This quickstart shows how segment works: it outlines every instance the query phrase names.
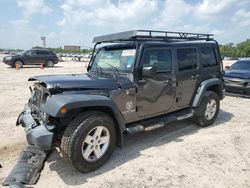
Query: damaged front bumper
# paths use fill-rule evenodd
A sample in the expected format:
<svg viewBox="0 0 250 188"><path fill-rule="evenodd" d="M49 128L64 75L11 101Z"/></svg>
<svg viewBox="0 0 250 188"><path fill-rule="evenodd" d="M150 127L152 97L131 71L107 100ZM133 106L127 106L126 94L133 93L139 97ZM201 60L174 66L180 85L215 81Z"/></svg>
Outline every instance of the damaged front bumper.
<svg viewBox="0 0 250 188"><path fill-rule="evenodd" d="M25 128L26 136L27 141L29 145L33 146L35 148L43 150L50 150L52 147L54 133L51 131L54 129L54 125L49 125L45 123L40 123L40 121L33 116L31 112L31 109L26 105L24 110L19 116L17 120L16 125L20 125L20 124Z"/></svg>
<svg viewBox="0 0 250 188"><path fill-rule="evenodd" d="M45 161L47 156L52 148L53 138L54 134L52 130L55 126L47 124L35 117L35 114L32 114L31 109L26 105L24 110L19 116L17 120L16 125L22 125L25 129L28 146L21 154L16 164L10 173L6 178L2 184L5 186L16 187L24 187L25 184L31 185L35 184L38 180Z"/></svg>

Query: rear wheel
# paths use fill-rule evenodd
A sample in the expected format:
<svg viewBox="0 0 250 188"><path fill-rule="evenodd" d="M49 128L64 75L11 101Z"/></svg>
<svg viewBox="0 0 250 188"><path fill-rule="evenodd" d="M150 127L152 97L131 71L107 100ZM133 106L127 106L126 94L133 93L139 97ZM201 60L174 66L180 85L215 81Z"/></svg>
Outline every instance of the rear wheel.
<svg viewBox="0 0 250 188"><path fill-rule="evenodd" d="M54 65L54 61L52 60L48 60L46 63L46 67L53 67Z"/></svg>
<svg viewBox="0 0 250 188"><path fill-rule="evenodd" d="M220 107L220 100L218 94L212 91L206 91L206 92L199 106L195 108L194 119L197 124L203 127L209 126L209 125L213 124L215 120L217 117Z"/></svg>
<svg viewBox="0 0 250 188"><path fill-rule="evenodd" d="M115 126L114 122L112 118L106 114L101 112L85 112L76 117L69 125L66 129L62 138L61 144L61 148L63 156L74 168L81 172L88 172L93 171L97 169L103 165L110 157L114 149L116 141L116 135Z"/></svg>

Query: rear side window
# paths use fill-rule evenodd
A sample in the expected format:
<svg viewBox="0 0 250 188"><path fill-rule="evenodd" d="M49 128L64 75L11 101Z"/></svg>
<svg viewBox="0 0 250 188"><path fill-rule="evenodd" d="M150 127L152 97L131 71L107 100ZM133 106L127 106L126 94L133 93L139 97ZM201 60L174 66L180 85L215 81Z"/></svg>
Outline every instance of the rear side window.
<svg viewBox="0 0 250 188"><path fill-rule="evenodd" d="M169 49L149 49L145 50L142 63L143 63L143 67L150 67L155 66L158 73L159 72L167 72L172 70L172 59L171 50Z"/></svg>
<svg viewBox="0 0 250 188"><path fill-rule="evenodd" d="M217 63L215 53L213 48L211 47L202 47L201 50L201 62L202 66L206 68L207 67L212 67L217 65Z"/></svg>
<svg viewBox="0 0 250 188"><path fill-rule="evenodd" d="M48 51L45 51L39 50L35 53L38 55L49 55L52 54Z"/></svg>
<svg viewBox="0 0 250 188"><path fill-rule="evenodd" d="M177 57L178 69L179 71L183 71L187 70L196 69L197 67L197 55L196 48L183 48L181 49L177 49Z"/></svg>

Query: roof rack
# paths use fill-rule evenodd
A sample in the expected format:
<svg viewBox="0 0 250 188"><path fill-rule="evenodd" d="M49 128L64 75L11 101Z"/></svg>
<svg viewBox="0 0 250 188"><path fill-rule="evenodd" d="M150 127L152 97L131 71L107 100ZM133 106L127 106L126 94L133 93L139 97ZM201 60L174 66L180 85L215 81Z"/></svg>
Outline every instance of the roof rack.
<svg viewBox="0 0 250 188"><path fill-rule="evenodd" d="M143 41L188 41L200 40L204 40L208 41L209 40L213 40L213 34L194 33L180 32L159 31L153 30L130 30L132 31L128 31L117 33L106 35L94 37L93 42L96 43L106 43L104 42L110 43L128 41L134 41L138 40Z"/></svg>

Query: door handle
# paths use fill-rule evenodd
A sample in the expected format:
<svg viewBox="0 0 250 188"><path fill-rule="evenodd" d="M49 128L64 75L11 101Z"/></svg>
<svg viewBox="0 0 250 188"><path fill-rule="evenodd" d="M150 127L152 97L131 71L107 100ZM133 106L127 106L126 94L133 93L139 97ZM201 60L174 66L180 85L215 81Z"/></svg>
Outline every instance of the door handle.
<svg viewBox="0 0 250 188"><path fill-rule="evenodd" d="M146 80L139 80L139 84L145 84L146 82Z"/></svg>
<svg viewBox="0 0 250 188"><path fill-rule="evenodd" d="M191 76L191 77L193 80L201 78L200 77L198 74L196 75Z"/></svg>
<svg viewBox="0 0 250 188"><path fill-rule="evenodd" d="M170 84L175 85L176 83L176 79L172 79L170 78L166 80L165 79L164 84Z"/></svg>
<svg viewBox="0 0 250 188"><path fill-rule="evenodd" d="M170 83L170 79L168 79L164 81L164 84L169 84Z"/></svg>

